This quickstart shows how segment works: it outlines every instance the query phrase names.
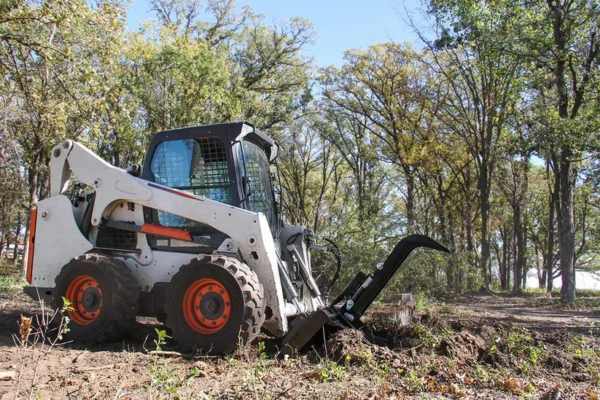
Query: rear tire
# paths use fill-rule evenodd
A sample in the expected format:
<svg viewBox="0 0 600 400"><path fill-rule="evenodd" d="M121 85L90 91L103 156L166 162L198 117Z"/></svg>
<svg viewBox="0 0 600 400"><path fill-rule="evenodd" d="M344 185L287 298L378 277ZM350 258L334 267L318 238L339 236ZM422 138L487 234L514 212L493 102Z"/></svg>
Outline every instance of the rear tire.
<svg viewBox="0 0 600 400"><path fill-rule="evenodd" d="M96 343L115 340L120 338L133 329L138 306L139 292L136 281L127 265L119 260L95 254L87 254L74 259L64 266L55 281L56 285L52 305L55 310L63 307L62 297L67 298L71 304L72 310L66 312L70 320L68 326L69 331L66 336L70 339L79 342Z"/></svg>
<svg viewBox="0 0 600 400"><path fill-rule="evenodd" d="M220 354L229 353L235 350L239 343L248 343L256 338L265 319L265 307L263 287L255 273L248 266L234 258L223 256L206 256L193 260L180 268L171 281L167 294L167 325L171 328L173 337L185 351L202 350L207 353Z"/></svg>

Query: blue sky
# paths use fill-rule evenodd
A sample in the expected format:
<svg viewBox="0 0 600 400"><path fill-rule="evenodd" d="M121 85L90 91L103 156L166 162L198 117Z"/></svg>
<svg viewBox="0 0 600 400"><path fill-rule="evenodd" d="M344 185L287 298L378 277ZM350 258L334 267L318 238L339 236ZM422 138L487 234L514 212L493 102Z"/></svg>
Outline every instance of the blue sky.
<svg viewBox="0 0 600 400"><path fill-rule="evenodd" d="M256 12L264 15L267 22L285 20L295 16L307 18L312 22L317 33L317 43L305 50L305 55L314 57L319 66L338 65L342 64L344 51L353 48L365 48L374 43L392 40L398 42L405 41L417 43L417 38L410 27L404 22L404 6L414 15L418 15L424 5L418 0L297 0L236 0L237 7L249 6ZM136 30L142 20L151 18L149 11L149 0L133 0L129 8L128 25L130 29Z"/></svg>

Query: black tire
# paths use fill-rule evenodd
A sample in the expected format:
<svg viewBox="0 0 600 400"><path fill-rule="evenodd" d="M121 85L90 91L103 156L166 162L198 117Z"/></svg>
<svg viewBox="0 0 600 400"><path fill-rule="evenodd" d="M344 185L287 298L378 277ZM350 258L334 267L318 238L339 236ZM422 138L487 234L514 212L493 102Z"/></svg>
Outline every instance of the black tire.
<svg viewBox="0 0 600 400"><path fill-rule="evenodd" d="M265 304L263 287L255 273L248 266L234 258L223 256L205 256L193 260L180 268L171 281L167 294L167 325L171 328L173 337L184 351L190 351L201 350L206 353L217 354L226 354L235 350L239 343L250 343L256 338L265 319ZM225 316L226 310L217 307L213 319L206 317L207 321L220 321L219 317L228 318L216 332L200 332L190 325L184 315L184 300L188 289L193 290L195 284L206 280L216 281L224 289L230 300L229 315ZM198 309L203 306L201 302Z"/></svg>
<svg viewBox="0 0 600 400"><path fill-rule="evenodd" d="M96 254L87 254L74 259L64 266L55 281L56 285L54 292L52 306L55 310L63 307L62 297L69 298L67 289L81 279L91 278L97 282L98 291L91 294L95 296L90 307L98 307L95 318L88 321L83 314L90 315L89 308L86 313L79 312L76 298L70 298L73 310L68 312L70 319L68 327L69 331L66 336L71 340L88 343L97 343L119 339L132 330L135 323L135 318L138 307L139 291L136 281L127 265L119 260ZM77 291L83 293L84 301L89 300L91 295L86 296L81 290ZM78 320L85 320L85 323L79 323ZM99 295L101 301L97 301Z"/></svg>

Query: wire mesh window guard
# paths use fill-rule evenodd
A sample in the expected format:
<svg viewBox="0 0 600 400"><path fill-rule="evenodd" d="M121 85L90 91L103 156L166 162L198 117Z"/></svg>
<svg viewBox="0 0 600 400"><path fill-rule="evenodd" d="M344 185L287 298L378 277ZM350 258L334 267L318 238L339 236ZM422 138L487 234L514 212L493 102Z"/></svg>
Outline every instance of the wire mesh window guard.
<svg viewBox="0 0 600 400"><path fill-rule="evenodd" d="M264 151L258 146L248 141L243 141L243 154L245 162L245 168L246 176L250 183L251 191L251 195L248 197L249 209L255 212L262 212L267 218L273 229L275 222L275 208L272 188L271 184L270 165L267 157Z"/></svg>
<svg viewBox="0 0 600 400"><path fill-rule="evenodd" d="M217 201L231 205L231 183L225 147L219 138L197 138L162 142L156 147L151 164L151 169L156 183L182 190ZM158 216L160 225L174 227L195 227L205 225L165 212L159 211Z"/></svg>

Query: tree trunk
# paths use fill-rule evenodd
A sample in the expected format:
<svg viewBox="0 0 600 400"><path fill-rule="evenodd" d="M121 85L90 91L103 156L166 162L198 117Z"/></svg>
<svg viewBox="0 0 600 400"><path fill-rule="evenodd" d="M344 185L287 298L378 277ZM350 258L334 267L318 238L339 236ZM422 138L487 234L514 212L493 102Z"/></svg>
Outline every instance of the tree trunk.
<svg viewBox="0 0 600 400"><path fill-rule="evenodd" d="M538 289L542 289L546 287L546 282L547 272L544 268L545 262L545 256L543 250L541 251L542 255L542 264L540 268L539 261L539 255L540 251L536 243L535 245L535 264L537 272L538 278Z"/></svg>
<svg viewBox="0 0 600 400"><path fill-rule="evenodd" d="M521 288L524 290L527 284L527 273L528 273L526 252L527 246L527 239L526 228L527 227L523 226L521 236L521 252L522 256L521 265L522 280L522 284Z"/></svg>
<svg viewBox="0 0 600 400"><path fill-rule="evenodd" d="M555 236L555 230L556 228L555 219L557 204L559 200L560 180L558 174L554 173L554 181L553 188L550 194L549 203L548 228L547 247L545 257L545 268L547 276L547 292L551 293L553 289L553 276L554 258Z"/></svg>
<svg viewBox="0 0 600 400"><path fill-rule="evenodd" d="M508 230L506 227L505 230L503 240L503 255L502 262L503 266L502 275L502 283L503 281L502 288L504 290L508 290L510 287L509 277L508 258L508 251L509 247L508 238Z"/></svg>
<svg viewBox="0 0 600 400"><path fill-rule="evenodd" d="M29 217L37 205L38 201L39 172L39 164L36 160L30 167L28 170L29 197L28 206ZM23 257L21 265L22 272L24 277L26 274L29 249L30 223L28 222L25 233L24 238L24 242ZM31 220L28 217L28 221Z"/></svg>
<svg viewBox="0 0 600 400"><path fill-rule="evenodd" d="M565 302L572 302L576 298L575 285L575 264L574 266L575 252L574 223L574 173L571 158L572 154L568 146L564 146L561 150L560 171L560 206L559 233L560 265L562 277L561 300Z"/></svg>
<svg viewBox="0 0 600 400"><path fill-rule="evenodd" d="M22 213L18 211L17 216L17 223L15 237L15 247L13 253L13 264L16 265L17 263L18 256L19 242L20 233L22 228Z"/></svg>
<svg viewBox="0 0 600 400"><path fill-rule="evenodd" d="M407 166L402 169L404 169L407 189L406 200L407 222L407 234L411 234L415 232L414 204L414 199L415 185L413 172L410 166Z"/></svg>
<svg viewBox="0 0 600 400"><path fill-rule="evenodd" d="M514 239L514 262L513 285L513 293L522 293L522 288L523 259L522 250L522 231L521 210L521 206L515 201L513 208Z"/></svg>
<svg viewBox="0 0 600 400"><path fill-rule="evenodd" d="M560 183L558 210L558 236L560 259L560 266L562 277L561 300L565 302L572 302L575 298L575 272L574 267L575 251L574 228L574 180L573 151L569 143L564 143L560 149L559 177ZM569 110L569 85L567 81L568 69L568 42L569 27L569 23L568 7L558 2L548 2L552 17L555 63L554 70L557 99L556 105L559 117L565 122L576 116L579 105L576 98L571 114ZM574 69L571 65L571 74Z"/></svg>
<svg viewBox="0 0 600 400"><path fill-rule="evenodd" d="M486 289L489 290L490 286L490 251L489 222L489 213L490 209L488 183L488 169L486 165L482 165L480 173L480 195L481 217L481 253L480 266L484 279Z"/></svg>

